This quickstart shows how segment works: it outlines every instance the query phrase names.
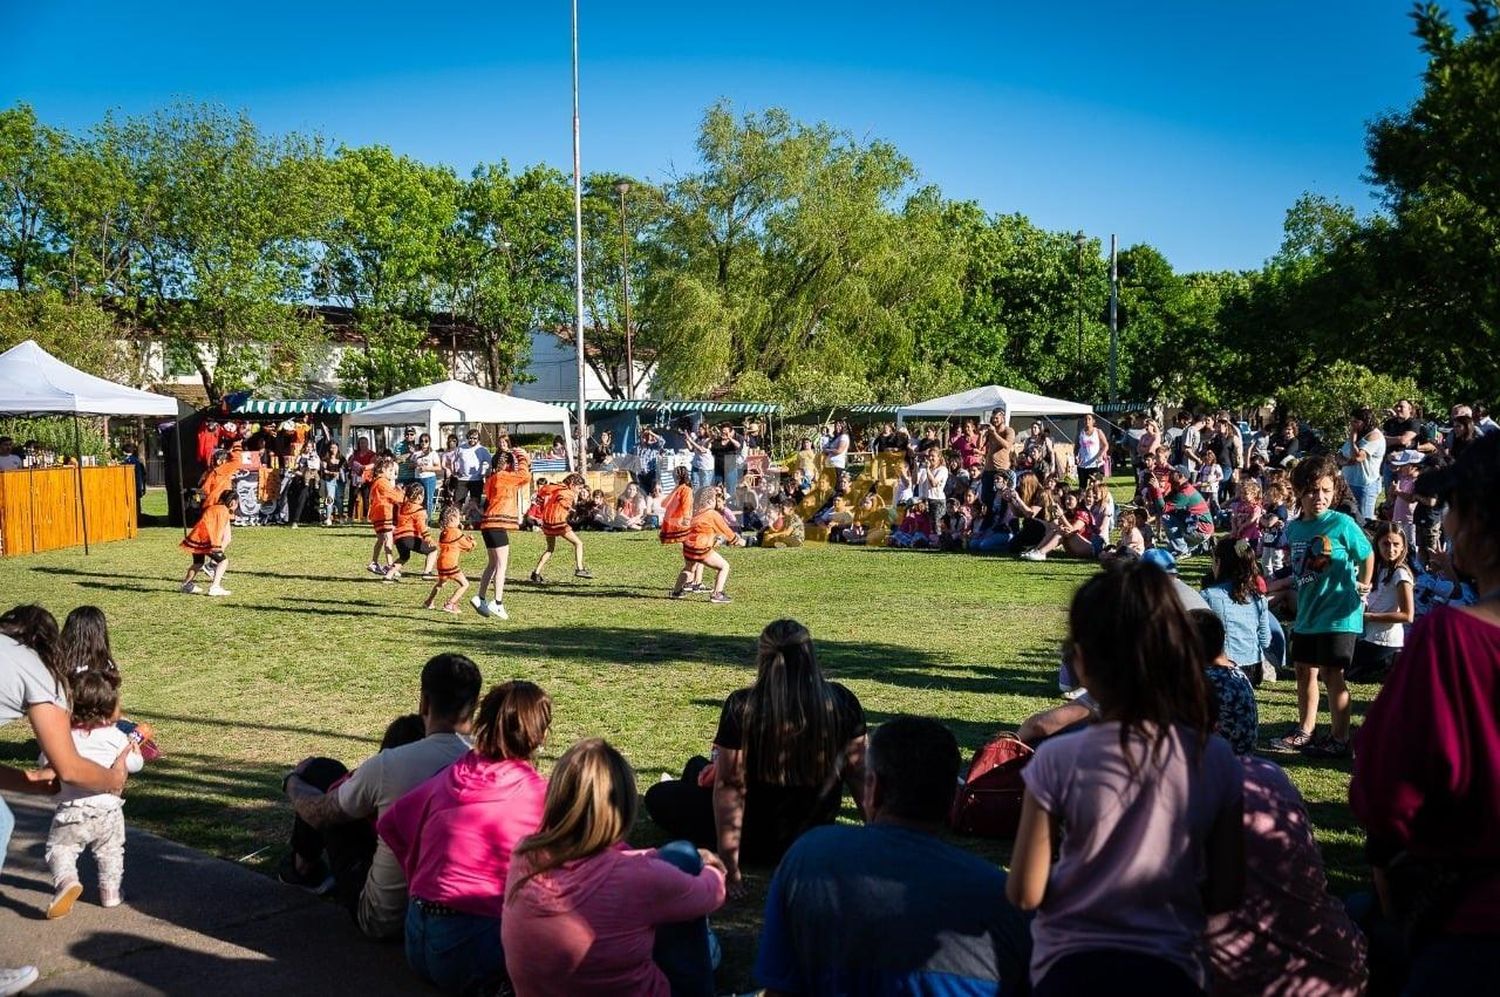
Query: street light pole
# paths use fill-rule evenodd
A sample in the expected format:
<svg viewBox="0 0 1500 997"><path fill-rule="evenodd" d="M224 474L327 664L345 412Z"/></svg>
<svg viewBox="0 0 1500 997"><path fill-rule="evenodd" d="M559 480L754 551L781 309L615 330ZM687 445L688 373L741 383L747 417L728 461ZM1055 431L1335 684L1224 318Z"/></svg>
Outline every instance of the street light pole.
<svg viewBox="0 0 1500 997"><path fill-rule="evenodd" d="M1074 237L1077 254L1076 308L1077 312L1077 340L1075 356L1075 370L1080 377L1082 373L1083 326L1083 251L1088 242L1084 233L1081 229Z"/></svg>
<svg viewBox="0 0 1500 997"><path fill-rule="evenodd" d="M1109 312L1110 334L1109 371L1109 383L1110 399L1112 403L1119 401L1117 381L1118 339L1118 299L1119 295L1118 268L1118 248L1117 235L1112 234L1110 256L1110 293Z"/></svg>
<svg viewBox="0 0 1500 997"><path fill-rule="evenodd" d="M622 291L624 323L625 327L627 398L633 400L635 396L635 374L633 362L633 331L631 321L629 285L629 245L625 196L631 188L631 183L622 180L616 184L616 189L619 194L622 244Z"/></svg>
<svg viewBox="0 0 1500 997"><path fill-rule="evenodd" d="M573 0L572 5L573 166L575 259L575 337L577 368L577 395L576 428L577 471L582 474L587 468L586 398L584 324L584 269L581 197L581 154L580 147L578 5L577 0Z"/></svg>

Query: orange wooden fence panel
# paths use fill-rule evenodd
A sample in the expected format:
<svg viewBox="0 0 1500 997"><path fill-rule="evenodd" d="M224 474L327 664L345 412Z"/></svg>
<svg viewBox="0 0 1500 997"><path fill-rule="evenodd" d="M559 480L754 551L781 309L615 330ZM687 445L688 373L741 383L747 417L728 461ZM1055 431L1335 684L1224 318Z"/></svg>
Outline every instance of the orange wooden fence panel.
<svg viewBox="0 0 1500 997"><path fill-rule="evenodd" d="M82 468L83 507L80 511L78 469L72 467L22 470L0 473L0 555L13 556L83 545L83 521L86 517L88 542L92 544L136 537L138 531L134 468L126 465Z"/></svg>

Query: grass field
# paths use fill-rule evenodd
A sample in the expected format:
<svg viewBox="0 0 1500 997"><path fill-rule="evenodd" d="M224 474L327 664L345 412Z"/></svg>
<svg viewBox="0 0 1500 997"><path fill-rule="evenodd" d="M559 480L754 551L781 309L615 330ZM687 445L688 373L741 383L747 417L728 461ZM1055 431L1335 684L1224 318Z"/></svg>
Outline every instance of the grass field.
<svg viewBox="0 0 1500 997"><path fill-rule="evenodd" d="M0 561L0 602L40 602L61 618L77 604L96 604L108 613L129 715L155 724L165 757L130 782L127 813L133 822L180 841L270 872L282 855L290 812L278 788L283 774L299 757L321 753L354 763L371 753L391 716L415 710L421 663L437 651L460 650L479 662L488 685L515 676L537 681L555 698L554 726L542 768L578 737L602 734L626 752L644 785L708 746L724 695L751 681L756 635L772 619L789 615L810 627L824 669L859 695L872 724L897 713L927 714L951 726L966 751L1056 700L1055 663L1068 598L1096 566L1059 557L1038 565L1009 559L817 545L799 551L732 550L731 606L665 598L681 557L650 534L587 534L592 581L574 581L563 551L550 572L554 584L539 589L522 581L543 545L539 534L515 535L507 599L509 623L423 611L426 586L417 580L385 585L364 570L372 539L367 528L237 529L225 600L182 595L177 588L186 560L173 529L146 529L136 541ZM1361 875L1359 837L1347 807L1348 762L1292 758L1288 767L1309 805L1335 892L1352 891ZM715 918L728 954L719 988L747 989L765 870L748 870L752 894ZM1281 732L1295 717L1291 681L1260 689L1262 732ZM0 757L35 758L24 723L0 729ZM1003 863L1005 845L970 841L964 844ZM644 821L633 837L642 844L659 842L659 831ZM1356 720L1376 690L1355 686ZM476 579L484 556L475 550L464 565Z"/></svg>

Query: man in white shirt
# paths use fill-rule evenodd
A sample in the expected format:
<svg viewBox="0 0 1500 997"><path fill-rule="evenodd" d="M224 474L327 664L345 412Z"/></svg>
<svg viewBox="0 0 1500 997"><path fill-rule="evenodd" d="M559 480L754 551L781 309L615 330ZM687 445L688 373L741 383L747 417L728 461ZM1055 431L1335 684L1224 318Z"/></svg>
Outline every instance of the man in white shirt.
<svg viewBox="0 0 1500 997"><path fill-rule="evenodd" d="M483 502L483 481L492 461L491 452L481 444L478 429L471 428L467 434L465 443L459 446L454 460L455 484L453 502L462 507L468 497L472 497L478 502Z"/></svg>
<svg viewBox="0 0 1500 997"><path fill-rule="evenodd" d="M307 758L285 778L284 787L296 813L291 839L291 854L281 870L281 881L320 893L334 889L340 902L353 913L363 934L376 940L402 937L408 889L400 866L386 845L377 839L372 824L391 804L431 776L447 768L470 749L469 730L481 687L481 673L472 660L460 654L446 653L430 659L422 670L419 709L426 735L423 739L382 750L349 773L338 761L325 758Z"/></svg>
<svg viewBox="0 0 1500 997"><path fill-rule="evenodd" d="M0 437L0 472L18 470L22 468L24 464L22 457L14 453L14 447L12 437Z"/></svg>

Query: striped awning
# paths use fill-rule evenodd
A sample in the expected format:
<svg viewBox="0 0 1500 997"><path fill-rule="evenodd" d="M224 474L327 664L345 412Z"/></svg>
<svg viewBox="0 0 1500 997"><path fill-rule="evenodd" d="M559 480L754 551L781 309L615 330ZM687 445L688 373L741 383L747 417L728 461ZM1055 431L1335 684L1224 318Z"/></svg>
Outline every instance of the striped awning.
<svg viewBox="0 0 1500 997"><path fill-rule="evenodd" d="M871 403L848 406L848 413L859 415L889 415L894 416L901 406L896 404Z"/></svg>
<svg viewBox="0 0 1500 997"><path fill-rule="evenodd" d="M331 398L327 399L267 399L247 398L232 410L238 414L281 415L314 414L320 413L333 414L345 414L358 411L368 405L370 401Z"/></svg>
<svg viewBox="0 0 1500 997"><path fill-rule="evenodd" d="M1120 402L1100 402L1092 403L1092 407L1097 414L1114 414L1149 410L1154 403L1139 401L1124 401Z"/></svg>
<svg viewBox="0 0 1500 997"><path fill-rule="evenodd" d="M586 402L586 413L630 412L681 413L699 412L706 414L775 414L780 412L780 406L774 403L750 401L710 401L643 399L599 399ZM576 412L577 401L562 401L554 403Z"/></svg>
<svg viewBox="0 0 1500 997"><path fill-rule="evenodd" d="M320 411L332 414L347 414L359 411L371 404L369 399L323 399Z"/></svg>

